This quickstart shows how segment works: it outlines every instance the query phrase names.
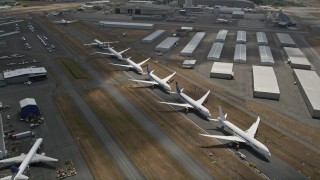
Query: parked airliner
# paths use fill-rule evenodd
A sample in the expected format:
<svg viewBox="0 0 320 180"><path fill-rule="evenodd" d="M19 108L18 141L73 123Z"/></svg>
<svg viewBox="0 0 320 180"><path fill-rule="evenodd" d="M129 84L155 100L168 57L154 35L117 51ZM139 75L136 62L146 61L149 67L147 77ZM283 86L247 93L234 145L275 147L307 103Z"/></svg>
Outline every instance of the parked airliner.
<svg viewBox="0 0 320 180"><path fill-rule="evenodd" d="M54 23L61 24L69 24L79 21L77 20L68 20L62 19L59 21L53 21Z"/></svg>
<svg viewBox="0 0 320 180"><path fill-rule="evenodd" d="M29 165L30 163L47 162L54 162L59 160L49 157L45 156L45 154L44 153L40 154L37 154L36 152L40 146L43 140L42 138L39 138L34 144L26 156L23 152L20 156L18 156L11 158L5 159L0 161L0 163L21 163L19 167L18 168L13 166L11 169L11 171L15 174L12 176L8 176L0 179L1 180L11 180L11 179L15 180L28 179L28 177L22 174L26 169Z"/></svg>
<svg viewBox="0 0 320 180"><path fill-rule="evenodd" d="M257 120L248 130L244 131L239 128L230 122L226 120L227 114L224 114L223 110L222 109L220 105L219 108L219 115L218 119L210 119L212 120L221 122L223 126L223 128L226 127L226 129L231 131L234 134L231 136L211 135L204 134L200 134L200 135L213 138L222 139L230 141L241 142L246 144L252 147L253 149L261 154L266 157L270 157L272 155L271 154L266 146L254 138L260 121L260 117L258 116Z"/></svg>
<svg viewBox="0 0 320 180"><path fill-rule="evenodd" d="M149 77L151 80L152 81L147 81L141 80L129 79L132 81L144 83L151 84L154 86L155 85L157 85L164 89L166 92L170 92L171 90L171 88L169 84L168 85L168 81L177 73L175 71L174 73L170 75L165 78L162 79L157 76L153 74L154 70L151 71L150 72L148 64L147 66L146 64L147 68L147 73Z"/></svg>
<svg viewBox="0 0 320 180"><path fill-rule="evenodd" d="M164 102L160 102L160 103L172 105L177 106L185 107L187 112L189 108L192 108L196 110L207 119L209 119L210 121L211 114L207 108L202 105L206 99L210 92L210 90L202 97L198 100L197 101L191 98L182 92L183 90L184 89L180 89L178 82L176 82L176 88L177 94L187 103L176 103Z"/></svg>
<svg viewBox="0 0 320 180"><path fill-rule="evenodd" d="M128 48L124 50L119 52L113 49L114 48L110 46L110 43L115 43L113 42L101 42L99 41L99 43L103 44L107 44L107 47L103 49L106 49L110 51L110 53L102 52L95 52L90 55L99 54L113 56L117 58L117 59L124 60L126 59L122 54L129 50L131 48ZM96 40L95 38L95 42L98 43L97 41L99 40Z"/></svg>
<svg viewBox="0 0 320 180"><path fill-rule="evenodd" d="M143 70L142 69L141 65L148 61L151 58L148 58L145 60L139 63L136 63L131 60L131 57L127 58L122 59L129 64L127 65L119 64L109 63L109 64L117 66L125 67L134 69L135 70L140 74L144 74Z"/></svg>

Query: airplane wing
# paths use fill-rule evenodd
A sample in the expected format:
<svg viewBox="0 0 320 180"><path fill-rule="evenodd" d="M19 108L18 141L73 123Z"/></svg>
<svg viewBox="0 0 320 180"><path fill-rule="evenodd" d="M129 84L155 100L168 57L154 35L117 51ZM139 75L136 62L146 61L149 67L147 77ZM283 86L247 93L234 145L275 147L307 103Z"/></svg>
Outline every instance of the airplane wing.
<svg viewBox="0 0 320 180"><path fill-rule="evenodd" d="M129 68L133 68L133 66L131 65L127 65L117 64L109 63L109 64L117 66L125 67Z"/></svg>
<svg viewBox="0 0 320 180"><path fill-rule="evenodd" d="M252 137L254 137L256 133L260 120L260 119L259 115L255 123L252 124L252 125L249 129L245 131L246 133L247 134Z"/></svg>
<svg viewBox="0 0 320 180"><path fill-rule="evenodd" d="M90 55L98 54L107 55L113 56L115 54L111 53L99 52L95 52Z"/></svg>
<svg viewBox="0 0 320 180"><path fill-rule="evenodd" d="M247 142L237 136L227 136L215 135L201 134L199 135L213 138L222 139L230 141L245 142Z"/></svg>
<svg viewBox="0 0 320 180"><path fill-rule="evenodd" d="M128 48L126 49L117 53L122 54L130 49L131 48Z"/></svg>
<svg viewBox="0 0 320 180"><path fill-rule="evenodd" d="M132 81L145 83L150 84L157 85L158 83L154 81L147 81L141 80L129 79Z"/></svg>
<svg viewBox="0 0 320 180"><path fill-rule="evenodd" d="M147 58L147 59L137 64L140 66L149 60L151 59L149 58Z"/></svg>
<svg viewBox="0 0 320 180"><path fill-rule="evenodd" d="M23 162L24 158L25 160L26 154L23 153L19 156L18 156L10 158L5 159L0 161L0 163L19 163Z"/></svg>
<svg viewBox="0 0 320 180"><path fill-rule="evenodd" d="M177 103L163 102L159 102L158 100L159 103L172 105L177 106L188 108L193 108L193 106L189 105L191 104L183 103Z"/></svg>
<svg viewBox="0 0 320 180"><path fill-rule="evenodd" d="M196 101L199 102L197 103L203 104L203 103L209 94L210 92L210 90L208 90L208 91L203 97Z"/></svg>
<svg viewBox="0 0 320 180"><path fill-rule="evenodd" d="M98 45L98 43L90 43L86 44L83 45L87 46L91 46Z"/></svg>
<svg viewBox="0 0 320 180"><path fill-rule="evenodd" d="M31 160L30 163L45 162L50 162L54 161L54 162L59 160L57 159L46 156L43 154L34 154L34 155Z"/></svg>
<svg viewBox="0 0 320 180"><path fill-rule="evenodd" d="M175 71L174 73L165 78L161 79L165 82L168 82L176 73Z"/></svg>

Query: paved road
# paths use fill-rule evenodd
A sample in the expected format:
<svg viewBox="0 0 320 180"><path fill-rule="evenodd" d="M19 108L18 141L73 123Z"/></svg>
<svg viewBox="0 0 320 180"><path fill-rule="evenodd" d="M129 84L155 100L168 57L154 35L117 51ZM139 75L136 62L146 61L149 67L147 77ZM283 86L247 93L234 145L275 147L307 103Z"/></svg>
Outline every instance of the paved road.
<svg viewBox="0 0 320 180"><path fill-rule="evenodd" d="M117 143L110 133L105 129L103 125L87 105L78 93L74 86L64 74L63 70L57 66L54 70L55 74L61 83L61 88L71 96L75 103L82 112L87 121L91 126L99 139L103 145L109 153L113 161L117 166L120 170L124 177L128 179L145 179L141 172ZM58 48L64 49L71 57L82 59L84 58L80 56L67 46L66 46L64 41L60 39L58 35L54 34L52 35L50 30L43 26L41 22L42 22L40 18L34 17L39 23L38 24L39 26L50 34L49 39L54 39L56 44L60 44ZM54 66L54 64L51 65Z"/></svg>

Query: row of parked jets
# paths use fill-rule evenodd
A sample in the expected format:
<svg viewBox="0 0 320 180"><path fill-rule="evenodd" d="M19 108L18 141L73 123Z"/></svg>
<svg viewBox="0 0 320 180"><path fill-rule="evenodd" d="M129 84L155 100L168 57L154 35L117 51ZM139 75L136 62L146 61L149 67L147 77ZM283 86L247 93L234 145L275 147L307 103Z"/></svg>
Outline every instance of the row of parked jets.
<svg viewBox="0 0 320 180"><path fill-rule="evenodd" d="M154 70L150 71L148 64L147 67L147 73L146 73L149 77L150 81L130 79L132 81L150 84L153 86L156 85L163 89L166 93L175 93L179 95L179 97L185 101L185 103L163 102L158 102L161 103L176 106L184 107L188 112L188 109L193 109L199 112L206 120L215 121L220 121L222 125L222 128L228 131L231 131L232 135L228 136L215 135L201 134L202 136L225 140L239 143L244 143L251 147L265 157L270 157L271 154L268 148L263 144L257 140L255 138L260 120L260 117L258 116L256 121L248 130L244 131L239 128L235 125L227 120L227 114L224 113L223 109L219 105L219 117L216 119L212 118L210 111L203 105L205 101L210 93L210 90L206 91L208 92L198 100L195 100L184 93L183 94L183 89L181 89L178 82L176 82L176 92L172 92L169 83L170 79L177 73L175 72L165 78L162 79L157 76L153 74ZM126 58L123 54L131 48L128 48L124 50L119 52L113 49L110 45L112 43L118 43L116 42L103 42L95 39L93 43L85 44L83 45L90 46L95 46L109 51L109 53L101 52L96 52L91 55L100 54L107 55L115 57L120 60L126 61L128 65L117 64L109 63L113 65L131 68L135 70L140 74L144 74L141 65L148 61L150 58L145 60L140 63L134 63L130 58Z"/></svg>

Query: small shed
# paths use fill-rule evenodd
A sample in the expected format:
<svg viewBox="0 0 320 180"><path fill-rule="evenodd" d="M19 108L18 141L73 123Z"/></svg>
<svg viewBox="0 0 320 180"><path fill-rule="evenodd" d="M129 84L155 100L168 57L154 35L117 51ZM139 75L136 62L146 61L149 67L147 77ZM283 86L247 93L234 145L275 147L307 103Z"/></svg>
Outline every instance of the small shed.
<svg viewBox="0 0 320 180"><path fill-rule="evenodd" d="M19 102L20 106L20 115L22 119L26 119L31 118L35 116L39 116L40 115L40 111L34 98L25 98Z"/></svg>
<svg viewBox="0 0 320 180"><path fill-rule="evenodd" d="M244 18L245 12L244 11L240 11L236 10L238 11L233 11L232 14L232 18L240 18L238 19L243 18Z"/></svg>
<svg viewBox="0 0 320 180"><path fill-rule="evenodd" d="M196 60L185 60L183 63L182 67L185 68L194 69L195 68Z"/></svg>
<svg viewBox="0 0 320 180"><path fill-rule="evenodd" d="M233 79L234 73L232 70L233 68L233 63L226 63L218 62L214 62L214 63L211 70L210 75L211 78L215 78L228 79Z"/></svg>

